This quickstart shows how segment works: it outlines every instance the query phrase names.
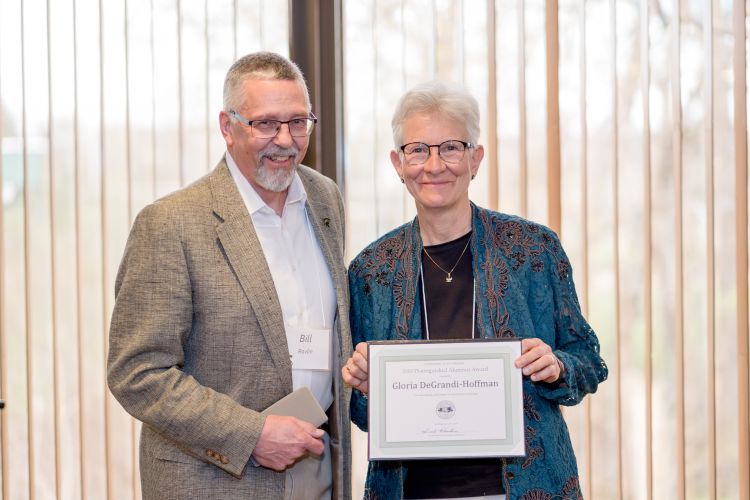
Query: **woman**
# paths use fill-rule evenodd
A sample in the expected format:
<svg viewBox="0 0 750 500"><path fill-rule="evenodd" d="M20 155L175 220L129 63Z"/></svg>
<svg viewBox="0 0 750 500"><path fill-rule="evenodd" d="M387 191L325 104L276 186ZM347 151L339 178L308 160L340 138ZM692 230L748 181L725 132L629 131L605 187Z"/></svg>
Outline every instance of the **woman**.
<svg viewBox="0 0 750 500"><path fill-rule="evenodd" d="M479 168L485 150L477 142L479 134L479 112L476 100L465 91L436 82L416 87L403 96L391 121L396 148L389 157L402 182L416 202L417 218L373 242L354 259L350 267L351 323L355 351L342 370L343 379L355 389L351 404L352 420L366 432L368 375L366 340L473 338L522 338L522 355L514 362L523 372L526 456L514 458L370 462L364 498L390 499L409 498L460 498L485 497L514 499L581 498L575 458L559 405L575 405L607 378L607 368L599 353L598 339L581 314L572 279L570 264L555 234L548 228L523 219L483 209L469 201L468 189Z"/></svg>

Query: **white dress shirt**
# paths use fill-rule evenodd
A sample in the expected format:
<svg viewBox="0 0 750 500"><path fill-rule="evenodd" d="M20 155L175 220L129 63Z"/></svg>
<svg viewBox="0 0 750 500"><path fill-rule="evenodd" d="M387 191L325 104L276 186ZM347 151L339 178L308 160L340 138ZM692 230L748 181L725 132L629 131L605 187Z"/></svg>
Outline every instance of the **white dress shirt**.
<svg viewBox="0 0 750 500"><path fill-rule="evenodd" d="M250 215L273 279L281 307L289 346L295 345L290 335L290 327L329 329L332 338L337 299L331 276L323 255L310 223L306 209L307 196L301 180L296 173L289 188L282 215L278 216L260 197L247 179L243 176L231 155L227 151L226 162ZM328 370L293 369L293 389L308 386L323 409L327 410L333 401L331 361L333 352L329 341Z"/></svg>

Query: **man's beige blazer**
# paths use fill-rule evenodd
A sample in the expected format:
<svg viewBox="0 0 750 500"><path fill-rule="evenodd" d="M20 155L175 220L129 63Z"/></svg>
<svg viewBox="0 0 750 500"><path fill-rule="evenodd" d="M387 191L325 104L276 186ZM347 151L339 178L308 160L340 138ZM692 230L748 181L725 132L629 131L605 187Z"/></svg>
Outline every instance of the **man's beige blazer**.
<svg viewBox="0 0 750 500"><path fill-rule="evenodd" d="M189 186L144 208L133 225L116 280L116 300L111 322L107 380L112 393L129 413L143 422L140 445L143 499L283 499L286 475L248 463L265 421L260 412L292 391L292 373L280 304L274 283L250 217L224 159L212 172ZM336 183L305 166L298 170L308 196L307 207L310 221L331 273L338 300L333 359L334 402L329 411L335 499L350 499L350 389L343 384L339 370L352 351L348 317L349 299L344 261L344 207Z"/></svg>

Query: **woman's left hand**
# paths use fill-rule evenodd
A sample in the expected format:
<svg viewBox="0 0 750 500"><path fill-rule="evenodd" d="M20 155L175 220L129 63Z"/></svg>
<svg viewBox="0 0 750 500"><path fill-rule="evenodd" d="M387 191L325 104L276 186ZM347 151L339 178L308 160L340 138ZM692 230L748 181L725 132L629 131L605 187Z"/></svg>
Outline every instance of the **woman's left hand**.
<svg viewBox="0 0 750 500"><path fill-rule="evenodd" d="M562 375L564 367L562 363L553 353L551 347L538 338L531 338L529 339L521 339L522 355L515 360L515 366L522 369L523 376L528 376L532 381L537 382L541 381L548 383L556 382Z"/></svg>

